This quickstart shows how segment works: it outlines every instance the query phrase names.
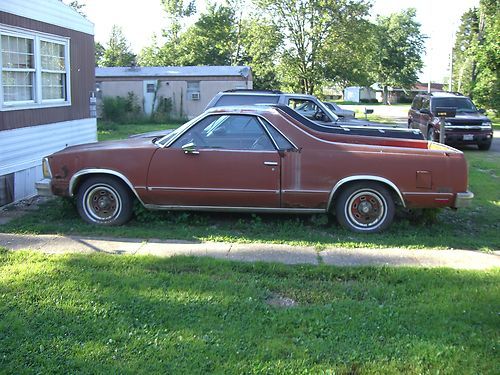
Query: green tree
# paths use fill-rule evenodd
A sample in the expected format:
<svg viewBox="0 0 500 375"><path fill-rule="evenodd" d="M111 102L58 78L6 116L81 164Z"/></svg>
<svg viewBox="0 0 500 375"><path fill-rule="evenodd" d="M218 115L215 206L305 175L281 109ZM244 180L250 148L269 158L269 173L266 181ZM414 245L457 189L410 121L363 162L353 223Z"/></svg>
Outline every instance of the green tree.
<svg viewBox="0 0 500 375"><path fill-rule="evenodd" d="M492 109L498 114L500 111L500 81L499 77L500 71L500 45L499 41L500 31L500 2L497 0L481 0L479 10L479 26L477 50L477 80L474 86L473 91L474 99L480 105Z"/></svg>
<svg viewBox="0 0 500 375"><path fill-rule="evenodd" d="M251 66L253 74L253 87L256 89L276 89L280 88L281 82L278 75L277 66L279 62L278 51L283 42L283 38L276 26L271 23L259 18L251 18L253 19L243 20L241 25L240 48L239 56L237 56L236 64Z"/></svg>
<svg viewBox="0 0 500 375"><path fill-rule="evenodd" d="M182 28L181 24L183 19L192 15L196 12L195 0L190 0L186 1L182 0L161 0L162 7L167 14L170 24L169 29L164 29L164 35L172 42L177 42L179 38Z"/></svg>
<svg viewBox="0 0 500 375"><path fill-rule="evenodd" d="M454 90L459 91L471 96L473 88L475 84L477 76L477 57L475 52L477 48L479 29L479 24L478 9L474 8L467 11L462 15L460 27L456 35L455 44L453 50L453 71L452 73Z"/></svg>
<svg viewBox="0 0 500 375"><path fill-rule="evenodd" d="M474 99L477 104L494 110L498 113L500 109L500 81L498 76L500 65L500 45L497 40L500 33L500 3L496 0L481 0L478 8L473 8L465 12L461 19L461 23L456 35L456 39L453 51L453 86L455 90L460 91Z"/></svg>
<svg viewBox="0 0 500 375"><path fill-rule="evenodd" d="M419 73L423 66L422 55L424 51L424 41L425 37L420 30L420 24L415 20L416 10L412 8L386 16L377 18L377 36L378 40L375 58L377 63L375 77L377 82L382 85L384 94L384 103L387 103L388 91L388 86L409 88L417 82Z"/></svg>
<svg viewBox="0 0 500 375"><path fill-rule="evenodd" d="M278 29L283 33L284 41L280 56L281 63L279 68L286 88L311 94L327 79L327 71L328 60L331 56L331 49L335 43L347 43L348 33L338 33L338 30L347 30L349 24L353 27L367 16L370 6L368 2L361 0L256 0L256 2Z"/></svg>
<svg viewBox="0 0 500 375"><path fill-rule="evenodd" d="M112 26L111 34L102 57L99 62L99 66L111 67L118 66L129 66L133 64L135 60L135 56L130 50L129 44L123 33L122 28L116 25Z"/></svg>
<svg viewBox="0 0 500 375"><path fill-rule="evenodd" d="M105 51L105 47L99 42L95 42L95 62L96 66L101 66L102 64L101 62L103 58Z"/></svg>
<svg viewBox="0 0 500 375"><path fill-rule="evenodd" d="M78 0L68 1L67 1L59 0L67 5L72 8L76 11L81 15L85 17L86 17L86 15L83 10L83 8L87 5L85 4L81 4Z"/></svg>
<svg viewBox="0 0 500 375"><path fill-rule="evenodd" d="M235 51L236 39L235 16L234 11L229 6L211 4L205 13L201 14L197 22L186 30L179 38L179 65L231 65Z"/></svg>

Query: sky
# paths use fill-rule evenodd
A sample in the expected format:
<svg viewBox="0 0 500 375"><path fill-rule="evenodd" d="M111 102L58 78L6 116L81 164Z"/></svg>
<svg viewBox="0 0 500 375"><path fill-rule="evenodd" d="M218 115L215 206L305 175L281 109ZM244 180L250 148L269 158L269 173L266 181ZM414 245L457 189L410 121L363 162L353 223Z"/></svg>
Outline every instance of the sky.
<svg viewBox="0 0 500 375"><path fill-rule="evenodd" d="M375 19L377 15L387 15L411 7L416 8L417 14L417 21L422 25L421 30L428 37L426 41L426 53L423 57L424 68L420 75L420 82L428 82L429 78L434 82L444 83L444 78L449 76L449 57L454 40L454 34L460 23L460 17L467 10L479 4L479 0L372 0L371 18ZM80 4L85 4L84 11L90 21L95 24L95 40L105 44L109 36L113 23L121 26L126 37L130 43L132 49L136 54L144 47L151 44L153 34L161 35L161 30L166 26L168 21L162 9L160 0L143 0L139 1L125 0L79 0ZM197 0L197 9L203 11L206 7L206 2Z"/></svg>

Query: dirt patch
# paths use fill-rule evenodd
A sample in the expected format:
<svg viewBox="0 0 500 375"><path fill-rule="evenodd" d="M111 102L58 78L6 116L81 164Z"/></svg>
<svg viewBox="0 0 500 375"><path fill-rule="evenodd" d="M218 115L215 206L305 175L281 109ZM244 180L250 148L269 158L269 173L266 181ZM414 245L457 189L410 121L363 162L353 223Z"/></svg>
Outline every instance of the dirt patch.
<svg viewBox="0 0 500 375"><path fill-rule="evenodd" d="M29 212L37 209L39 205L53 198L49 197L39 196L38 195L30 198L23 199L13 203L0 207L0 225L5 224L14 219L22 216Z"/></svg>
<svg viewBox="0 0 500 375"><path fill-rule="evenodd" d="M290 298L276 294L272 294L271 296L266 299L266 303L272 306L279 308L292 308L298 306L298 303L294 300Z"/></svg>

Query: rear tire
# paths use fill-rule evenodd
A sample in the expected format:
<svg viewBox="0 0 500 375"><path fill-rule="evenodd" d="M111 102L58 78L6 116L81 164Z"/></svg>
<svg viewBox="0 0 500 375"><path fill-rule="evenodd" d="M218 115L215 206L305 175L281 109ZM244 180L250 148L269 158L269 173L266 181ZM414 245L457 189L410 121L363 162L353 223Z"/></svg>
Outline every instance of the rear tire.
<svg viewBox="0 0 500 375"><path fill-rule="evenodd" d="M350 185L341 192L336 201L335 210L338 223L350 231L361 233L375 233L380 232L388 228L393 220L395 212L395 204L393 198L387 189L383 185L373 182L361 182Z"/></svg>
<svg viewBox="0 0 500 375"><path fill-rule="evenodd" d="M132 199L128 188L120 181L113 177L107 176L95 176L88 179L82 183L78 190L77 197L77 209L82 219L88 223L107 226L116 226L121 225L129 221L132 216L133 210Z"/></svg>

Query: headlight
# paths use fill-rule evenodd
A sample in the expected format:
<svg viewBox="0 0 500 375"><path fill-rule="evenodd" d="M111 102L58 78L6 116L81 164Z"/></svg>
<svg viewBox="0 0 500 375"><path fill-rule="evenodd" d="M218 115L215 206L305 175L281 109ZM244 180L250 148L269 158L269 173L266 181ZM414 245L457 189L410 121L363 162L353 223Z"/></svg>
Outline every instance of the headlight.
<svg viewBox="0 0 500 375"><path fill-rule="evenodd" d="M482 123L482 127L484 127L491 128L492 126L492 122L488 121Z"/></svg>
<svg viewBox="0 0 500 375"><path fill-rule="evenodd" d="M48 158L44 158L42 162L42 166L43 176L45 178L52 178L52 174L51 172L49 163Z"/></svg>

